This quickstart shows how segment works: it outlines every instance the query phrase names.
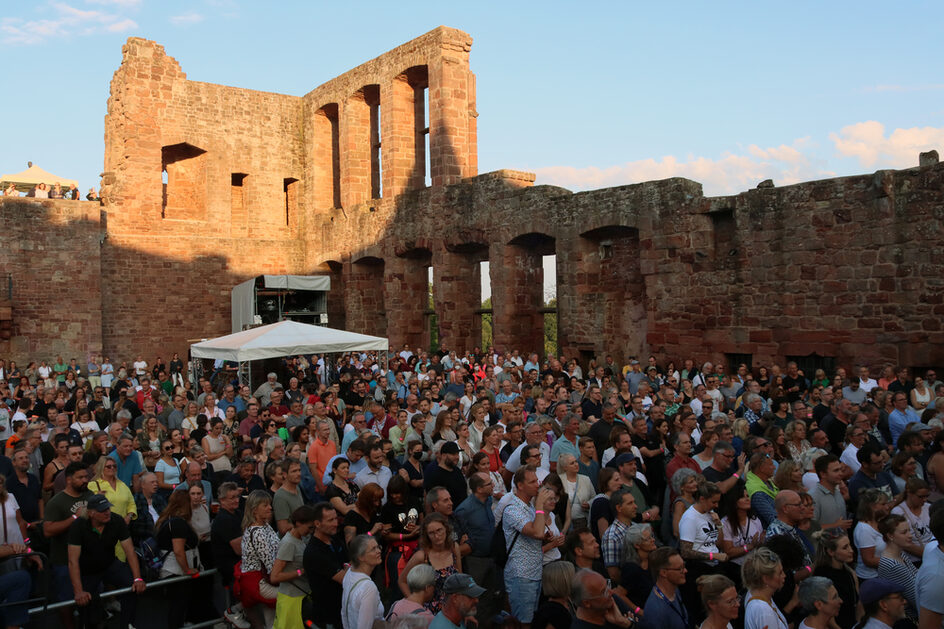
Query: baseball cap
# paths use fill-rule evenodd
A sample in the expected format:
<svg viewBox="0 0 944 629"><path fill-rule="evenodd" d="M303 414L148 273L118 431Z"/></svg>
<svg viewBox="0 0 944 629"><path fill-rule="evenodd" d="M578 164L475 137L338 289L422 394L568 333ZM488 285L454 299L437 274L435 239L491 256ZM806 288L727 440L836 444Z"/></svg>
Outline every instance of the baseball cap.
<svg viewBox="0 0 944 629"><path fill-rule="evenodd" d="M459 446L455 442L449 441L443 444L440 451L444 454L458 454L460 451Z"/></svg>
<svg viewBox="0 0 944 629"><path fill-rule="evenodd" d="M905 588L889 580L880 578L868 579L860 585L860 599L865 606L878 601L893 593L902 593Z"/></svg>
<svg viewBox="0 0 944 629"><path fill-rule="evenodd" d="M463 573L457 573L448 577L445 581L443 587L444 594L460 594L475 598L482 596L487 590L478 585L470 575Z"/></svg>
<svg viewBox="0 0 944 629"><path fill-rule="evenodd" d="M87 501L87 509L102 512L109 511L112 507L112 505L104 495L100 494L95 494Z"/></svg>
<svg viewBox="0 0 944 629"><path fill-rule="evenodd" d="M630 453L622 453L613 459L612 463L615 468L632 461L635 461L635 457Z"/></svg>

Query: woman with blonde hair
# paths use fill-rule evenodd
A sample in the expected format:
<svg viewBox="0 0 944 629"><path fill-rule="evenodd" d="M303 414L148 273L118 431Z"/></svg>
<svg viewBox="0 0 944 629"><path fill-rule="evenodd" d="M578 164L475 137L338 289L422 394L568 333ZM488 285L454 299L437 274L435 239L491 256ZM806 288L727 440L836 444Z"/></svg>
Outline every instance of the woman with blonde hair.
<svg viewBox="0 0 944 629"><path fill-rule="evenodd" d="M814 575L828 578L837 590L842 601L836 620L839 627L852 627L863 614L862 606L859 601L859 581L850 565L854 560L854 551L846 534L842 529L832 529L813 533L812 537L818 547L814 561Z"/></svg>
<svg viewBox="0 0 944 629"><path fill-rule="evenodd" d="M786 576L779 556L767 547L759 547L748 554L741 568L742 581L748 592L745 605L745 614L744 629L788 629L787 619L773 599L773 594L783 587Z"/></svg>
<svg viewBox="0 0 944 629"><path fill-rule="evenodd" d="M732 629L731 621L738 618L740 607L740 599L734 582L726 576L719 574L711 574L699 576L696 582L707 617L699 627L699 629Z"/></svg>
<svg viewBox="0 0 944 629"><path fill-rule="evenodd" d="M807 439L807 425L805 421L797 419L787 423L784 433L787 441L787 449L792 459L799 464L803 464L803 455L812 446Z"/></svg>
<svg viewBox="0 0 944 629"><path fill-rule="evenodd" d="M780 491L787 490L791 490L800 493L807 493L807 489L802 482L803 478L803 468L790 457L781 462L773 479L774 484Z"/></svg>
<svg viewBox="0 0 944 629"><path fill-rule="evenodd" d="M265 490L253 490L246 500L243 521L241 572L239 576L240 595L244 610L251 613L256 606L260 605L266 628L273 625L277 595L277 589L269 580L277 554L279 543L279 537L269 524L272 518L272 504L270 495Z"/></svg>
<svg viewBox="0 0 944 629"><path fill-rule="evenodd" d="M574 564L568 561L554 561L544 566L542 574L542 591L546 601L535 611L531 626L537 629L569 629L571 625L570 598L576 570Z"/></svg>

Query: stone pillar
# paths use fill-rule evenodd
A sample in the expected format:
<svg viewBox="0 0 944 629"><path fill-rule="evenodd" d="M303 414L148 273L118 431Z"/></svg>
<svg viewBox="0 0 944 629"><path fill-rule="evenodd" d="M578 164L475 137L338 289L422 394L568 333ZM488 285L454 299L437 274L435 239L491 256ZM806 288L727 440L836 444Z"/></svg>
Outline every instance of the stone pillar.
<svg viewBox="0 0 944 629"><path fill-rule="evenodd" d="M493 314L493 340L495 347L501 351L517 348L524 354L532 352L543 354L544 342L544 316L538 311L543 301L543 277L542 256L533 249L519 245L506 245L493 242L489 251Z"/></svg>
<svg viewBox="0 0 944 629"><path fill-rule="evenodd" d="M357 261L345 260L343 267L343 277L345 321L348 330L360 333L377 336L387 336L387 319L384 301L384 292L383 288L385 262L378 258L363 258Z"/></svg>
<svg viewBox="0 0 944 629"><path fill-rule="evenodd" d="M428 73L425 65L409 69L381 87L383 184L384 196L393 197L409 190L423 188L425 184L426 153L425 146L425 109L424 92L428 84Z"/></svg>
<svg viewBox="0 0 944 629"><path fill-rule="evenodd" d="M434 187L457 183L463 178L477 175L475 105L474 91L475 87L474 76L469 68L469 53L472 41L466 34L451 30L442 32L442 56L434 60L429 67L429 100L431 180Z"/></svg>
<svg viewBox="0 0 944 629"><path fill-rule="evenodd" d="M433 285L435 309L438 317L440 346L447 349L454 350L461 354L481 345L482 333L481 317L475 312L481 305L480 257L470 253L459 253L451 252L443 248L435 251L433 258L434 281Z"/></svg>
<svg viewBox="0 0 944 629"><path fill-rule="evenodd" d="M428 275L429 255L425 257L409 257L393 256L386 262L383 286L388 325L386 335L389 339L391 348L400 348L405 342L412 349L418 347L429 347L429 339L427 321L424 313L428 306Z"/></svg>
<svg viewBox="0 0 944 629"><path fill-rule="evenodd" d="M330 261L326 264L330 270L329 274L331 283L331 287L327 294L326 303L328 318L328 327L336 329L347 329L345 301L346 295L343 268L343 264L336 261Z"/></svg>
<svg viewBox="0 0 944 629"><path fill-rule="evenodd" d="M370 201L371 183L370 110L362 89L346 100L341 111L340 134L341 158L341 200L343 208Z"/></svg>

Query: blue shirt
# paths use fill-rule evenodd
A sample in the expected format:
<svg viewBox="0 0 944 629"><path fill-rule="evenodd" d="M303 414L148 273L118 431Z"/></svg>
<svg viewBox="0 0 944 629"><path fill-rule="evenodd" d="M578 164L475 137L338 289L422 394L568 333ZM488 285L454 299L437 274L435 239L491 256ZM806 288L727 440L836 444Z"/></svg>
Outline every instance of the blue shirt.
<svg viewBox="0 0 944 629"><path fill-rule="evenodd" d="M490 553L491 541L496 527L496 523L492 507L492 497L488 496L484 502L480 501L474 494L470 494L463 500L455 510L454 515L461 528L461 533L467 533L473 556L488 557Z"/></svg>
<svg viewBox="0 0 944 629"><path fill-rule="evenodd" d="M676 592L674 600L669 601L654 587L644 605L644 615L640 626L646 629L689 629L689 622L690 618L686 608L682 602L680 593Z"/></svg>
<svg viewBox="0 0 944 629"><path fill-rule="evenodd" d="M892 439L893 445L897 446L897 442L900 435L905 431L907 424L914 422L920 422L920 418L912 408L907 407L904 412L897 409L890 412L888 419L889 427Z"/></svg>
<svg viewBox="0 0 944 629"><path fill-rule="evenodd" d="M884 471L879 472L874 479L868 477L860 468L848 482L848 487L851 501L856 502L860 490L872 488L882 488L888 497L892 498L896 493L895 483L889 473Z"/></svg>
<svg viewBox="0 0 944 629"><path fill-rule="evenodd" d="M429 625L429 629L466 629L466 626L464 622L460 625L456 625L451 621L440 611L434 618Z"/></svg>
<svg viewBox="0 0 944 629"><path fill-rule="evenodd" d="M554 462L557 463L561 454L572 454L575 458L580 459L580 454L577 445L566 438L566 436L562 434L554 443L550 455L550 462Z"/></svg>
<svg viewBox="0 0 944 629"><path fill-rule="evenodd" d="M115 460L117 464L117 477L129 487L133 492L133 479L135 475L143 473L145 469L141 461L141 457L137 451L132 451L126 460L122 462L117 450L113 450L108 456Z"/></svg>
<svg viewBox="0 0 944 629"><path fill-rule="evenodd" d="M241 412L246 410L246 404L244 400L238 396L236 396L233 402L228 402L225 398L221 399L217 402L217 407L225 413L226 409L230 406L235 406L237 413Z"/></svg>

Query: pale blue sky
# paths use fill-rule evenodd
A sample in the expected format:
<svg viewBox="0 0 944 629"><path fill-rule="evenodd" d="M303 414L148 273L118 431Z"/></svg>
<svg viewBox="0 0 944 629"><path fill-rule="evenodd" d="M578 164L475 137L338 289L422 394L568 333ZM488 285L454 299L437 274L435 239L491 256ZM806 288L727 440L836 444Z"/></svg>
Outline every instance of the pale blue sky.
<svg viewBox="0 0 944 629"><path fill-rule="evenodd" d="M0 109L4 125L0 173L22 171L28 159L57 175L79 179L83 191L97 185L103 159L103 121L111 76L121 60L121 46L128 36L141 36L161 42L191 79L299 95L329 79L442 23L473 35L472 69L477 74L480 172L509 167L538 172L538 183L553 183L577 190L683 175L704 183L708 195L749 189L768 176L781 183L916 165L919 150L944 149L944 79L941 62L944 3L813 2L771 3L499 2L243 2L236 0L65 0L61 2L4 2L0 22L0 53L6 73Z"/></svg>

